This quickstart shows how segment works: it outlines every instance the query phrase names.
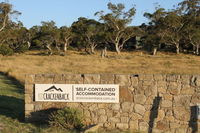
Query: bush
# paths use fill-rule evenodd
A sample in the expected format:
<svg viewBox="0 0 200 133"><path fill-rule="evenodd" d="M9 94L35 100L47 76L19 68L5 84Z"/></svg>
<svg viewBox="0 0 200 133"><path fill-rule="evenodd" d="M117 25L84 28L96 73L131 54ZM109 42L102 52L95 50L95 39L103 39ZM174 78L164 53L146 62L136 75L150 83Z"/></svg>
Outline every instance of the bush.
<svg viewBox="0 0 200 133"><path fill-rule="evenodd" d="M15 52L19 53L23 53L29 49L29 48L28 44L23 44L19 45L19 47L15 49Z"/></svg>
<svg viewBox="0 0 200 133"><path fill-rule="evenodd" d="M4 56L9 56L14 54L13 48L12 50L8 45L3 44L1 45L0 46L0 54L2 54Z"/></svg>
<svg viewBox="0 0 200 133"><path fill-rule="evenodd" d="M65 108L58 110L52 113L49 118L49 122L51 126L59 127L67 129L72 129L81 130L81 129L83 126L83 121L82 123L83 119L82 114L79 110L70 108Z"/></svg>

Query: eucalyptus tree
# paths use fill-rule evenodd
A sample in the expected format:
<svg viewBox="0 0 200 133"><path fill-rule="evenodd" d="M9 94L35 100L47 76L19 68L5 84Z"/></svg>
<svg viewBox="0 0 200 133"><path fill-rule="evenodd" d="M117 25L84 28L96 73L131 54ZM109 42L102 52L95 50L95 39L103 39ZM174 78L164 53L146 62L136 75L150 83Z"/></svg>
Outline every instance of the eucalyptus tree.
<svg viewBox="0 0 200 133"><path fill-rule="evenodd" d="M72 35L71 28L69 27L64 26L60 27L59 31L60 29L60 39L62 44L63 42L63 51L66 52L67 50L67 49L72 41L73 37L73 33Z"/></svg>
<svg viewBox="0 0 200 133"><path fill-rule="evenodd" d="M1 2L0 5L0 32L4 30L6 27L7 26L12 22L11 17L11 16L16 15L20 15L21 13L12 9L12 5L8 3L4 2Z"/></svg>
<svg viewBox="0 0 200 133"><path fill-rule="evenodd" d="M184 35L185 39L189 41L190 44L192 44L193 48L194 49L196 54L199 55L200 41L200 0L184 0L183 2L179 3L179 10L181 14L184 18L184 19L187 23L187 24L184 29Z"/></svg>
<svg viewBox="0 0 200 133"><path fill-rule="evenodd" d="M96 12L95 15L99 16L99 20L103 21L104 22L106 26L105 31L105 40L109 43L114 44L116 52L119 54L123 47L126 41L132 37L132 30L131 33L129 27L128 29L128 24L130 24L136 12L136 9L133 7L131 8L127 11L125 11L125 5L121 3L117 4L109 3L107 4L108 8L111 12L105 14L104 11Z"/></svg>
<svg viewBox="0 0 200 133"><path fill-rule="evenodd" d="M72 27L72 31L74 34L74 41L75 39L77 43L85 48L85 51L90 54L94 54L95 52L96 47L102 43L103 41L103 36L104 32L103 28L104 28L102 24L92 19L89 19L81 17L81 18L78 19L78 21L73 23L71 29Z"/></svg>
<svg viewBox="0 0 200 133"><path fill-rule="evenodd" d="M165 17L166 17L167 13L164 8L156 7L156 11L153 13L144 13L144 16L150 20L148 28L145 29L146 31L145 43L149 45L150 44L153 49L153 54L154 56L157 52L157 50L163 42L163 39L166 34L166 30L164 25L163 25Z"/></svg>
<svg viewBox="0 0 200 133"><path fill-rule="evenodd" d="M183 38L183 31L187 23L185 21L183 17L183 16L177 14L177 11L172 11L168 12L166 17L165 18L163 22L163 24L166 30L165 29L165 34L164 39L165 43L170 45L175 46L176 50L176 53L179 54L180 52L180 43Z"/></svg>
<svg viewBox="0 0 200 133"><path fill-rule="evenodd" d="M46 21L48 22L43 21L41 22L42 26L40 26L33 30L38 30L36 34L37 37L35 37L34 42L38 46L43 48L47 48L49 51L49 55L52 55L53 53L53 47L54 45L52 44L55 44L55 46L58 50L58 45L60 36L59 31L58 31L54 21Z"/></svg>

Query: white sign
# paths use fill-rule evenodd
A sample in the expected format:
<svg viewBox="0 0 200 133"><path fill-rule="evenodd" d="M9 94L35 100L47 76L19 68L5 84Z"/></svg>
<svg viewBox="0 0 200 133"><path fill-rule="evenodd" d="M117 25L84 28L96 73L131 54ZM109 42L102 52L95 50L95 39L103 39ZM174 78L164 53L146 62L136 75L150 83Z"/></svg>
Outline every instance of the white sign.
<svg viewBox="0 0 200 133"><path fill-rule="evenodd" d="M35 84L35 101L57 102L89 102L108 103L118 103L119 101L119 85L107 84L106 85L102 84Z"/></svg>

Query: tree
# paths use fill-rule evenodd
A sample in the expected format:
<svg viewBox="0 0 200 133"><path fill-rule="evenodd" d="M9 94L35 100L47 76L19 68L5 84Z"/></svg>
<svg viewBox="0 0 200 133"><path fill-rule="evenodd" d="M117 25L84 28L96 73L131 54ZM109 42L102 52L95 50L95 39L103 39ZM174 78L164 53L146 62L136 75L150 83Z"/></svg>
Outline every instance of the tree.
<svg viewBox="0 0 200 133"><path fill-rule="evenodd" d="M184 39L188 41L191 45L192 44L194 52L195 53L198 55L199 55L200 41L200 0L184 0L183 2L179 3L179 10L182 15L184 19L187 24L186 24L183 33L184 31Z"/></svg>
<svg viewBox="0 0 200 133"><path fill-rule="evenodd" d="M106 33L105 39L106 39L108 43L114 44L116 52L119 54L120 52L123 48L125 42L132 37L132 30L131 33L129 28L127 28L129 23L130 24L132 21L134 14L135 16L136 9L133 7L126 12L124 4L121 3L117 4L108 3L108 9L112 12L110 13L104 14L104 11L102 11L95 13L96 16L97 14L104 23L105 23L106 27L105 31Z"/></svg>
<svg viewBox="0 0 200 133"><path fill-rule="evenodd" d="M147 29L145 29L146 31L146 35L147 33L145 40L145 41L147 44L151 44L153 48L153 55L156 55L157 51L157 50L162 43L163 43L163 39L165 35L165 30L166 30L163 24L164 20L165 16L166 18L167 13L164 8L156 7L156 11L155 12L151 14L152 13L145 13L144 16L150 20L149 25Z"/></svg>
<svg viewBox="0 0 200 133"><path fill-rule="evenodd" d="M74 34L75 38L77 42L77 43L81 43L81 44L85 49L86 52L90 54L94 54L95 53L95 49L101 42L102 44L103 29L103 25L100 23L92 19L82 18L82 17L78 19L78 21L73 23L72 26L72 31Z"/></svg>
<svg viewBox="0 0 200 133"><path fill-rule="evenodd" d="M169 11L163 22L165 29L166 29L165 32L164 40L166 44L172 45L176 47L176 53L179 54L180 52L180 42L182 38L183 40L183 35L182 35L184 27L185 27L186 23L181 15L178 15L176 11L171 11L170 13Z"/></svg>
<svg viewBox="0 0 200 133"><path fill-rule="evenodd" d="M12 9L12 5L8 3L4 2L1 2L0 5L0 32L4 30L9 23L11 23L10 16L13 15L20 15L21 13L17 11L13 10Z"/></svg>
<svg viewBox="0 0 200 133"><path fill-rule="evenodd" d="M71 30L71 28L69 27L64 26L60 28L61 36L61 43L62 41L64 45L63 46L63 51L66 52L68 47L70 46L68 45L72 42L72 38L73 36Z"/></svg>

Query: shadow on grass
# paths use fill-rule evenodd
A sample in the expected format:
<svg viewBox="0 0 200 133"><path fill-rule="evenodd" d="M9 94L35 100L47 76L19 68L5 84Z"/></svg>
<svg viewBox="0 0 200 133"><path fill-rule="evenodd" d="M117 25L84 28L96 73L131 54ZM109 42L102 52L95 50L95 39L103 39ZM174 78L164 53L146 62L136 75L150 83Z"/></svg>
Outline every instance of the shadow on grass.
<svg viewBox="0 0 200 133"><path fill-rule="evenodd" d="M6 73L2 72L0 72L0 76L3 76L4 78L2 81L0 78L1 81L0 82L4 83L4 84L8 85L13 88L15 88L15 91L20 94L24 94L24 85L14 77L10 76Z"/></svg>
<svg viewBox="0 0 200 133"><path fill-rule="evenodd" d="M19 121L23 121L24 119L24 86L17 80L13 77L7 75L6 73L0 72L0 115L5 115L3 116L9 117L13 119L18 119Z"/></svg>
<svg viewBox="0 0 200 133"><path fill-rule="evenodd" d="M24 119L24 100L22 99L14 98L16 97L6 96L0 95L0 115L5 115L3 116L9 117L14 119L18 119L19 121L23 121Z"/></svg>

